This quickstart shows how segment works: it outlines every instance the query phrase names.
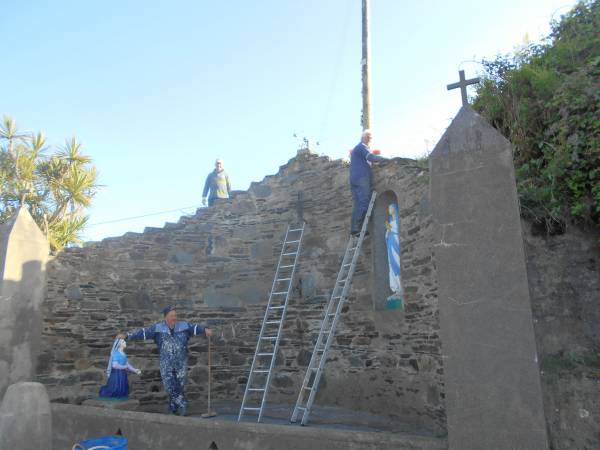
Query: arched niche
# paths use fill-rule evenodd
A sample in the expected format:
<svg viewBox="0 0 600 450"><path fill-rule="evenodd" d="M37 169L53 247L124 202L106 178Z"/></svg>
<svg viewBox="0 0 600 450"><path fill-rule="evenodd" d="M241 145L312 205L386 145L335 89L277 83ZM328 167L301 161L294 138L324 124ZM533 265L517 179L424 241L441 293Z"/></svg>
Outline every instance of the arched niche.
<svg viewBox="0 0 600 450"><path fill-rule="evenodd" d="M388 208L390 204L395 203L400 211L400 207L396 193L391 190L387 190L378 195L373 212L371 232L372 238L372 260L373 265L372 276L372 294L373 308L376 310L384 310L389 309L390 305L385 302L393 293L390 288L389 277L388 251L385 238L387 214ZM402 244L400 248L402 252Z"/></svg>

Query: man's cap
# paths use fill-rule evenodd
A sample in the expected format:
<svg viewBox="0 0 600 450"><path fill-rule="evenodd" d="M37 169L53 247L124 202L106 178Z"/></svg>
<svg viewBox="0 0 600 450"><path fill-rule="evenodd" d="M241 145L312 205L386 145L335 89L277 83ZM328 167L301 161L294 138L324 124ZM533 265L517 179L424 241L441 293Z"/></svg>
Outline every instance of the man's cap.
<svg viewBox="0 0 600 450"><path fill-rule="evenodd" d="M175 310L176 308L173 306L172 305L165 307L163 310L163 316L165 316L170 312Z"/></svg>

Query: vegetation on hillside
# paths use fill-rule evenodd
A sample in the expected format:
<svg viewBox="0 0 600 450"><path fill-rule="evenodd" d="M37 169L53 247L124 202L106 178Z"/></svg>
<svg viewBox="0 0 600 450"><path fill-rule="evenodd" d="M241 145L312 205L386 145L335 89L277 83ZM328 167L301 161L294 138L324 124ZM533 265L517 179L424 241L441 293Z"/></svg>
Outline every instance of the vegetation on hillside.
<svg viewBox="0 0 600 450"><path fill-rule="evenodd" d="M560 20L551 24L551 34L541 43L528 45L513 54L483 61L485 73L472 106L485 117L514 144L515 152L514 157L522 214L551 233L562 232L568 223L577 223L585 227L600 229L600 0L580 2Z"/></svg>

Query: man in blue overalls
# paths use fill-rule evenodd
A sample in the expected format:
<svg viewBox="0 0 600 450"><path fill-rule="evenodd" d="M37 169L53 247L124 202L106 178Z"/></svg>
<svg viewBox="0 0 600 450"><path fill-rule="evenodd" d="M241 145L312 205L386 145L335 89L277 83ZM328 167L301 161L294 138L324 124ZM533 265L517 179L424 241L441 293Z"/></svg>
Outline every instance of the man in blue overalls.
<svg viewBox="0 0 600 450"><path fill-rule="evenodd" d="M353 202L353 206L351 222L351 234L356 235L360 233L361 227L368 208L372 192L372 179L371 162L380 161L387 159L371 153L368 146L372 137L371 131L367 129L363 131L361 141L351 152L350 163L350 184Z"/></svg>
<svg viewBox="0 0 600 450"><path fill-rule="evenodd" d="M187 403L184 392L187 373L187 348L189 337L202 334L208 337L212 335L212 331L205 326L177 320L177 313L174 307L169 306L163 310L164 320L145 328L117 335L121 338L131 340L153 339L158 347L160 356L160 372L164 387L170 399L169 408L171 413L185 416L187 412Z"/></svg>

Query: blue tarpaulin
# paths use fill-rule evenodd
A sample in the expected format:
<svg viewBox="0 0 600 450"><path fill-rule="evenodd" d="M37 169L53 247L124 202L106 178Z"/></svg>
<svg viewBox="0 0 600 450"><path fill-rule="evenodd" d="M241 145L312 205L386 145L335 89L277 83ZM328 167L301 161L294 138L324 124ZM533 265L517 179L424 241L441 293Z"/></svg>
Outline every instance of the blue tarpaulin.
<svg viewBox="0 0 600 450"><path fill-rule="evenodd" d="M85 440L78 443L73 446L72 450L128 450L128 443L127 439L121 436L107 436L105 437L97 438L93 439Z"/></svg>

